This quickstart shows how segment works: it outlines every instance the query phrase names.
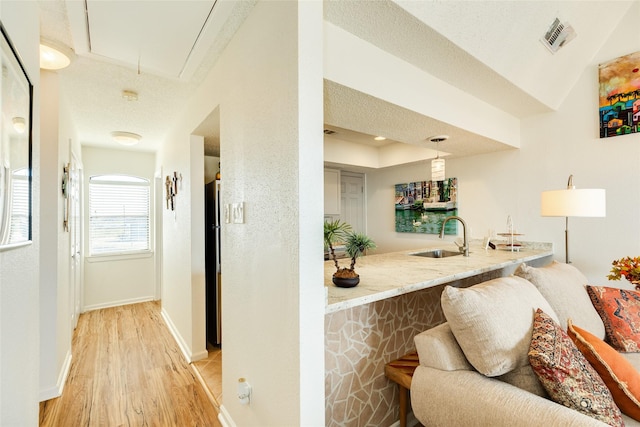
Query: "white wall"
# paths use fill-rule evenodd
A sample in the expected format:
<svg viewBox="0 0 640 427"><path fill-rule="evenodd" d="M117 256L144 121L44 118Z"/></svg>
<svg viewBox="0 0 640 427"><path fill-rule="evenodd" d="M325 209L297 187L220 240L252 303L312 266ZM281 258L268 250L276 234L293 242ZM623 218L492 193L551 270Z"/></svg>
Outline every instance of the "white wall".
<svg viewBox="0 0 640 427"><path fill-rule="evenodd" d="M83 307L85 311L99 308L151 300L156 297L155 253L108 257L90 257L88 251L88 227L85 236L85 245L86 251L84 269L84 296ZM89 211L88 201L89 179L92 175L109 174L126 174L148 179L150 183L150 230L154 230L154 190L155 154L146 152L138 152L83 146L82 155L84 170L84 192L85 202L84 211L86 228L89 223L88 215ZM154 247L152 232L150 247Z"/></svg>
<svg viewBox="0 0 640 427"><path fill-rule="evenodd" d="M71 359L72 307L70 284L70 232L63 230L63 214L65 201L61 191L63 168L70 161L70 134L69 117L65 110L60 110L59 82L57 72L41 71L42 104L41 109L41 152L42 156L41 169L41 239L40 274L40 400L46 400L60 395Z"/></svg>
<svg viewBox="0 0 640 427"><path fill-rule="evenodd" d="M194 191L189 186L202 185L202 178L193 173L193 168L203 168L203 162L185 147L194 142L189 135L215 108L220 107L222 175L222 203L245 202L245 224L223 224L222 233L223 374L224 416L229 425L324 425L324 353L323 348L324 302L321 248L322 202L322 178L322 2L258 2L190 103L190 107L175 131L167 140L159 157L159 167L166 171L178 170L191 179L185 182L184 199L178 198L177 214L164 213L163 309L183 341L194 354L204 345L199 329L204 317L194 299L200 295L199 254L190 242L194 233L204 233L196 222L202 214L191 211L191 207L201 205L187 196L203 198L203 191ZM245 377L253 388L253 400L250 406L241 406L235 397L238 377Z"/></svg>
<svg viewBox="0 0 640 427"><path fill-rule="evenodd" d="M566 188L568 176L573 173L576 188L605 188L607 192L607 218L573 218L569 221L571 258L575 266L582 270L593 283L604 284L612 261L626 255L634 256L640 253L640 193L636 190L639 184L640 133L607 139L598 138L598 64L639 50L640 42L634 27L640 12L640 4L636 3L582 75L558 110L522 121L521 149L446 161L447 176L459 178L459 213L473 230L474 237L483 237L487 230L506 231L506 215L511 215L518 230L525 234L524 240L553 242L557 259L564 262L564 232L565 222L563 218L544 218L539 215L541 191ZM424 240L434 238L394 232L392 199L394 183L427 179L429 175L428 163L377 170L368 174L369 232L382 251L420 246Z"/></svg>
<svg viewBox="0 0 640 427"><path fill-rule="evenodd" d="M39 362L39 290L40 216L40 93L39 58L38 54L39 34L38 8L35 2L13 2L1 1L0 6L0 17L15 46L19 52L34 87L33 126L33 202L33 244L8 251L0 251L0 426L34 426L38 424Z"/></svg>

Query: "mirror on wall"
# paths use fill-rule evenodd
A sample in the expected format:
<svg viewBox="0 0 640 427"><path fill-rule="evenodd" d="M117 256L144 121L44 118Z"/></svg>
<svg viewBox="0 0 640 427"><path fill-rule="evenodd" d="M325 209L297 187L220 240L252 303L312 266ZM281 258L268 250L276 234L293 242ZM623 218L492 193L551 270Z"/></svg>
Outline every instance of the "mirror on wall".
<svg viewBox="0 0 640 427"><path fill-rule="evenodd" d="M0 251L31 242L32 224L32 199L31 195L32 167L32 100L33 88L18 53L13 45L5 28L0 21L0 30L2 34L1 47L0 102L2 114L0 118Z"/></svg>

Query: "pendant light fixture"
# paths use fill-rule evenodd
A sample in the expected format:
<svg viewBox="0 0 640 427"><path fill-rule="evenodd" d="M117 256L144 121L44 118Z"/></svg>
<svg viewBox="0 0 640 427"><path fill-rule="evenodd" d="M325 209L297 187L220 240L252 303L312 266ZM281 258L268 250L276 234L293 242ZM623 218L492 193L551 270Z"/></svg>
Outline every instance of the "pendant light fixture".
<svg viewBox="0 0 640 427"><path fill-rule="evenodd" d="M436 158L431 161L431 181L443 181L445 178L445 160L439 157L438 143L442 141L446 140L450 137L447 135L439 135L428 138L430 142L436 142Z"/></svg>

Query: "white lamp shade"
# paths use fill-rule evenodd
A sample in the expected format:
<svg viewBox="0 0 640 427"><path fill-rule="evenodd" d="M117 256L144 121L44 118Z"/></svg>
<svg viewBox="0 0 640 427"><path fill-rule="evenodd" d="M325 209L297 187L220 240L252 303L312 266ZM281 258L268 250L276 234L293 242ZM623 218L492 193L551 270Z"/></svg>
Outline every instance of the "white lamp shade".
<svg viewBox="0 0 640 427"><path fill-rule="evenodd" d="M445 178L445 160L440 158L436 158L431 161L431 181L443 181Z"/></svg>
<svg viewBox="0 0 640 427"><path fill-rule="evenodd" d="M604 189L567 189L563 190L546 191L541 194L541 216L572 217L606 217L606 197Z"/></svg>

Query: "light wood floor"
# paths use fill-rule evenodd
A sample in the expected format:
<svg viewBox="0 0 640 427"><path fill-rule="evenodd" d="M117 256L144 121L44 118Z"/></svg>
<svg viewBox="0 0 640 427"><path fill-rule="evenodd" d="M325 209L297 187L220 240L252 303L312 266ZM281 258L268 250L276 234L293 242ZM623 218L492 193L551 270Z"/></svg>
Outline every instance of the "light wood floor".
<svg viewBox="0 0 640 427"><path fill-rule="evenodd" d="M217 413L174 340L161 317L159 302L149 302L87 312L81 315L73 339L73 357L69 375L62 396L40 404L40 426L50 426L218 426Z"/></svg>

